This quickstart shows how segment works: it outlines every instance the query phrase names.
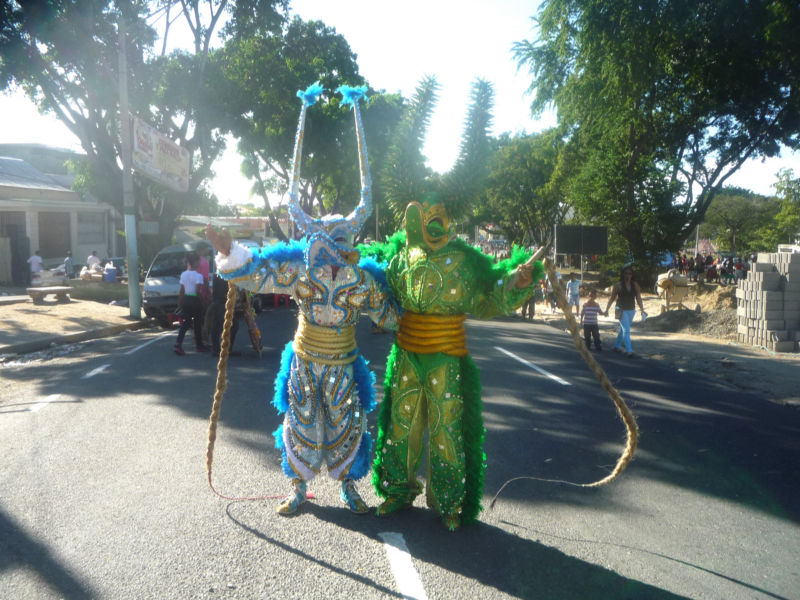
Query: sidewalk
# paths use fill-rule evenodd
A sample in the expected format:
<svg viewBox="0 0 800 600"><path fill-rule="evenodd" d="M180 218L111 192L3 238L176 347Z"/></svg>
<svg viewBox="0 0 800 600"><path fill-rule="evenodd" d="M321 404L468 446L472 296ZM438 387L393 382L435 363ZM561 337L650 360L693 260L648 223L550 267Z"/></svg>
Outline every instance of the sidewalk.
<svg viewBox="0 0 800 600"><path fill-rule="evenodd" d="M0 296L0 355L24 354L41 350L52 346L83 341L113 335L128 329L136 329L150 325L148 319L131 319L129 307L111 305L85 300L72 300L64 304L47 299L41 304L34 304L28 296L24 295L24 289L9 290L10 295Z"/></svg>

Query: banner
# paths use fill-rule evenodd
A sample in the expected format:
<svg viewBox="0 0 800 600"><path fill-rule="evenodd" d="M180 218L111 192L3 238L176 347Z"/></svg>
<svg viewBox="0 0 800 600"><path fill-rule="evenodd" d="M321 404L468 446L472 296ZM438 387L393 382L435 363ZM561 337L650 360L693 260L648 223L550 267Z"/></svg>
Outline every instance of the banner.
<svg viewBox="0 0 800 600"><path fill-rule="evenodd" d="M187 192L189 187L189 172L190 160L188 151L161 134L155 129L138 118L133 117L133 148L132 157L134 167L142 174L179 192Z"/></svg>

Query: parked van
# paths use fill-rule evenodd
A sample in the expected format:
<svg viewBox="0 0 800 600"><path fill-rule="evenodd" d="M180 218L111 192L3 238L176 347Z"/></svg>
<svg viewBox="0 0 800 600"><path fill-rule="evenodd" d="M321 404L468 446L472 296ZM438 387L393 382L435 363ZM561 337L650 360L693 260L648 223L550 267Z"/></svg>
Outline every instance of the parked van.
<svg viewBox="0 0 800 600"><path fill-rule="evenodd" d="M211 244L204 239L187 243L169 246L161 250L154 258L146 274L143 286L142 303L145 314L149 317L155 318L161 326L168 327L170 323L169 315L176 313L180 289L180 275L187 267L187 255L198 250L202 246L208 248L209 252L207 257L210 263L210 272L214 273L214 250Z"/></svg>

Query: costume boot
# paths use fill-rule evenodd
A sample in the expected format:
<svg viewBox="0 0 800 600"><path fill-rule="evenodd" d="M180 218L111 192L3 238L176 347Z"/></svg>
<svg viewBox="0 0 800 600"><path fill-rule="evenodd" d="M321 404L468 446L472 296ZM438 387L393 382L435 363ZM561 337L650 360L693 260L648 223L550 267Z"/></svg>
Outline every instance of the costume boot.
<svg viewBox="0 0 800 600"><path fill-rule="evenodd" d="M284 516L294 515L299 509L300 505L306 501L306 481L298 479L293 479L292 481L294 486L293 493L280 502L277 508L277 512Z"/></svg>
<svg viewBox="0 0 800 600"><path fill-rule="evenodd" d="M355 481L349 478L342 481L340 495L342 500L348 507L351 512L358 514L363 514L368 512L369 508L360 496L356 488Z"/></svg>

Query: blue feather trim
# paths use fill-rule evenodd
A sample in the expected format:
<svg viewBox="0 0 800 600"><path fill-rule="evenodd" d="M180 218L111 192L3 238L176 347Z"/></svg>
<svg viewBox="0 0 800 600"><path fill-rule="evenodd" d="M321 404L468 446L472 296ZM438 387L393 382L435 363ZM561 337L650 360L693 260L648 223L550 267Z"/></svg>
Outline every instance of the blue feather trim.
<svg viewBox="0 0 800 600"><path fill-rule="evenodd" d="M357 102L362 98L368 99L366 96L367 86L354 87L343 85L336 89L336 93L341 93L343 97L341 102L341 106L351 105L354 107Z"/></svg>
<svg viewBox="0 0 800 600"><path fill-rule="evenodd" d="M284 242L279 242L269 246L253 251L254 259L261 262L268 261L275 261L279 263L295 261L302 261L305 247L308 241L304 238L300 240L290 240L288 243Z"/></svg>
<svg viewBox="0 0 800 600"><path fill-rule="evenodd" d="M375 390L374 388L376 379L375 374L369 369L368 364L363 356L359 355L353 363L353 375L360 404L365 413L369 413L376 407Z"/></svg>
<svg viewBox="0 0 800 600"><path fill-rule="evenodd" d="M313 105L316 101L318 97L324 90L324 89L318 81L308 87L305 91L301 90L297 92L297 97L303 100L304 106L309 106Z"/></svg>
<svg viewBox="0 0 800 600"><path fill-rule="evenodd" d="M275 447L281 451L282 457L281 467L283 472L287 477L294 478L299 478L299 475L292 469L287 456L283 436L283 424L281 424L272 434L275 439Z"/></svg>
<svg viewBox="0 0 800 600"><path fill-rule="evenodd" d="M362 436L361 444L353 461L348 472L347 477L357 480L362 478L369 472L371 464L370 459L373 447L373 440L371 434L365 430Z"/></svg>
<svg viewBox="0 0 800 600"><path fill-rule="evenodd" d="M376 261L373 257L362 257L358 264L358 267L367 272L384 288L388 290L388 283L385 272L388 263Z"/></svg>
<svg viewBox="0 0 800 600"><path fill-rule="evenodd" d="M288 390L291 368L294 356L293 341L291 341L286 344L281 356L280 368L274 384L274 394L272 404L281 415L289 409Z"/></svg>

